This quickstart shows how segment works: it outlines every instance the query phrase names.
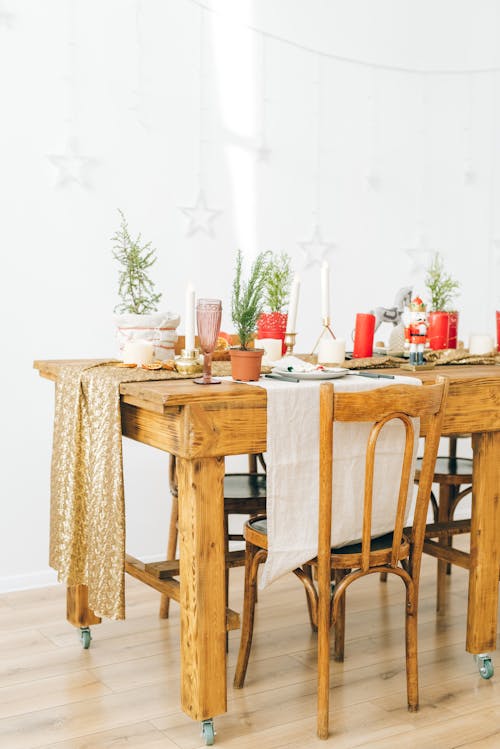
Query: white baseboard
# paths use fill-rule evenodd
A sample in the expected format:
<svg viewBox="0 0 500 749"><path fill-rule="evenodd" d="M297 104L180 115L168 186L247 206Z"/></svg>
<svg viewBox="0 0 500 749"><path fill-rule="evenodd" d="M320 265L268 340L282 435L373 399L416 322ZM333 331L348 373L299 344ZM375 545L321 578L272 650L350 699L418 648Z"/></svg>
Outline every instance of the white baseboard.
<svg viewBox="0 0 500 749"><path fill-rule="evenodd" d="M4 593L50 586L57 584L57 575L55 571L51 569L48 569L37 572L27 573L23 575L17 575L0 577L0 594Z"/></svg>
<svg viewBox="0 0 500 749"><path fill-rule="evenodd" d="M57 573L53 570L48 568L45 570L18 575L0 577L0 594L18 591L45 587L57 584ZM156 555L140 556L141 561L146 563L162 561L166 555L157 553Z"/></svg>

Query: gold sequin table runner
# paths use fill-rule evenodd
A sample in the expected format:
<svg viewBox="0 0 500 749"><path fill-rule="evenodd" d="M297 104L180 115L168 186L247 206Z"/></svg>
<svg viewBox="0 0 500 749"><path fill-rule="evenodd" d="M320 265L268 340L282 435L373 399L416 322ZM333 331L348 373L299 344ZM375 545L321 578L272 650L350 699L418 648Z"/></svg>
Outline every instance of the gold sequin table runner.
<svg viewBox="0 0 500 749"><path fill-rule="evenodd" d="M70 586L82 584L87 585L89 606L98 616L120 619L125 617L124 586L125 518L122 463L122 438L119 389L122 382L173 379L186 379L184 375L168 371L118 368L115 361L67 363L59 368L56 391L51 481L50 551L49 563L58 572L58 579ZM228 375L230 370L229 363L221 362L213 365L213 374Z"/></svg>

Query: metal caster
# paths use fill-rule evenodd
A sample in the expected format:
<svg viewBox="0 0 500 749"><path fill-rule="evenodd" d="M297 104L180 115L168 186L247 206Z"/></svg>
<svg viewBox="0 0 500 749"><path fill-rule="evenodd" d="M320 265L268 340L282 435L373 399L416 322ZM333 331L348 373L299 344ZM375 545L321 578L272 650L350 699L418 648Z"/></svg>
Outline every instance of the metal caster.
<svg viewBox="0 0 500 749"><path fill-rule="evenodd" d="M214 744L214 739L215 735L213 719L207 719L202 721L202 737L204 738L206 746L210 746Z"/></svg>
<svg viewBox="0 0 500 749"><path fill-rule="evenodd" d="M89 627L80 627L80 639L83 649L87 649L90 647L91 639L92 639L91 632Z"/></svg>
<svg viewBox="0 0 500 749"><path fill-rule="evenodd" d="M494 674L494 668L492 660L490 655L486 653L482 654L478 654L475 658L478 665L479 673L482 678L486 680L490 679Z"/></svg>

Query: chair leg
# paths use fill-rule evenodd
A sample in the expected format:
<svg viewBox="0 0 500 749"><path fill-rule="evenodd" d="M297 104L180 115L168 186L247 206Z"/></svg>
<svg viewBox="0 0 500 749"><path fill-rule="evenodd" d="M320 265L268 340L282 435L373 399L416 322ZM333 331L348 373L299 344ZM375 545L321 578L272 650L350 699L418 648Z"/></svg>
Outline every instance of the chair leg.
<svg viewBox="0 0 500 749"><path fill-rule="evenodd" d="M413 581L406 582L406 616L405 620L406 646L407 699L409 712L416 712L419 706L418 683L418 638L417 606L416 599L417 595Z"/></svg>
<svg viewBox="0 0 500 749"><path fill-rule="evenodd" d="M437 591L436 610L443 613L445 608L446 579L447 569L448 565L446 561L439 559L437 563ZM440 487L438 515L438 522L448 522L450 518L450 509L453 498L454 487L442 484ZM449 534L441 534L438 541L442 544L451 545L452 542Z"/></svg>
<svg viewBox="0 0 500 749"><path fill-rule="evenodd" d="M254 616L255 611L258 565L259 561L265 558L265 551L247 542L246 546L245 567L244 598L241 625L241 633L240 646L233 684L234 688L242 688L244 684L253 636Z"/></svg>
<svg viewBox="0 0 500 749"><path fill-rule="evenodd" d="M345 636L345 626L346 604L345 591L338 600L337 609L337 613L334 624L334 660L337 662L344 662ZM348 572L347 570L334 570L334 578L336 587Z"/></svg>
<svg viewBox="0 0 500 749"><path fill-rule="evenodd" d="M306 590L306 599L308 610L309 617L311 628L313 632L317 632L317 627L311 601ZM303 564L302 569L304 573L309 579L313 584L313 573L311 565Z"/></svg>
<svg viewBox="0 0 500 749"><path fill-rule="evenodd" d="M167 551L167 560L174 560L176 556L178 533L178 497L172 495L172 500ZM159 617L163 619L168 619L169 615L170 599L167 595L161 594Z"/></svg>
<svg viewBox="0 0 500 749"><path fill-rule="evenodd" d="M226 607L230 606L229 605L229 570L227 562L229 553L229 521L228 514L224 512L224 537L225 551L224 553L226 562L225 563L225 593ZM228 652L229 646L229 634L226 629L226 653Z"/></svg>

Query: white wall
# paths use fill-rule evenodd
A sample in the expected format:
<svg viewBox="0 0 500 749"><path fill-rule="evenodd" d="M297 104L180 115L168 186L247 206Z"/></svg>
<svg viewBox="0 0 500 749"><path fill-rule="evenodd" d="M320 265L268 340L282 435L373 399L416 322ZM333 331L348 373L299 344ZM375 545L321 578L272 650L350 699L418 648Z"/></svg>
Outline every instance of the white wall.
<svg viewBox="0 0 500 749"><path fill-rule="evenodd" d="M111 311L117 301L117 271L109 239L120 224L116 208L124 209L133 233L141 232L159 251L154 277L168 307L182 311L185 284L192 279L199 295L221 296L225 304L223 328L230 331L229 302L235 251L239 246L250 257L259 249L288 250L302 278L298 350L310 350L320 326L318 253L305 256L299 243L310 240L316 222L331 249L333 325L338 335L349 336L356 312L391 303L398 288L409 283L422 294L426 253L407 253L426 234L429 248L441 250L449 270L462 282L460 339L474 331L494 333L494 310L500 307L499 139L498 4L492 0L402 1L236 0L208 3L200 35L201 7L195 0L6 0L0 5L0 194L1 288L5 318L2 368L2 445L0 549L0 590L45 583L54 578L46 566L53 386L31 369L33 359L116 355ZM135 553L155 557L164 549L168 504L166 455L135 444L124 446L129 548ZM187 237L188 220L179 207L194 205L201 181L209 207L222 211L213 221L214 238L199 232ZM80 155L88 158L78 180L60 184L64 173L48 158L65 152L68 140L75 139ZM269 158L260 162L255 151L264 136ZM200 87L200 37L203 41L203 74Z"/></svg>

